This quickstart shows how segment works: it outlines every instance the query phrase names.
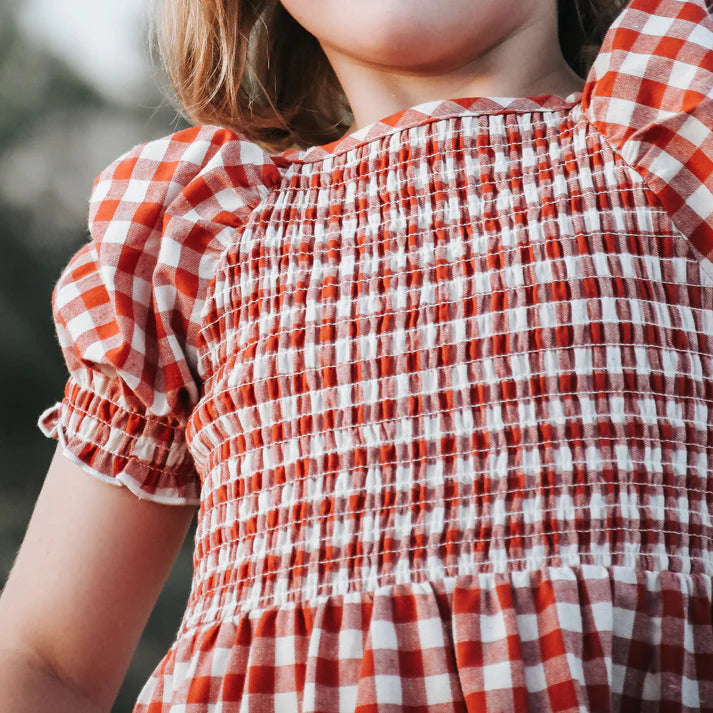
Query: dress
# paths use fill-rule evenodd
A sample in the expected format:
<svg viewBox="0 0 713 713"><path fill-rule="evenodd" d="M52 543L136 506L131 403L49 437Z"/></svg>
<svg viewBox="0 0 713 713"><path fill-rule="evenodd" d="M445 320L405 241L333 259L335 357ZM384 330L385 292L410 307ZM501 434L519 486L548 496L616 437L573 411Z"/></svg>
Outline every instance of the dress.
<svg viewBox="0 0 713 713"><path fill-rule="evenodd" d="M632 0L613 23L582 91L567 96L444 99L408 108L327 145L272 155L228 129L201 125L135 147L100 173L91 192L88 242L72 257L53 291L53 314L69 377L63 400L43 412L38 425L91 474L156 501L199 505L191 592L177 638L142 689L133 713L288 713L713 711L713 522L713 262L713 13L704 0Z"/></svg>

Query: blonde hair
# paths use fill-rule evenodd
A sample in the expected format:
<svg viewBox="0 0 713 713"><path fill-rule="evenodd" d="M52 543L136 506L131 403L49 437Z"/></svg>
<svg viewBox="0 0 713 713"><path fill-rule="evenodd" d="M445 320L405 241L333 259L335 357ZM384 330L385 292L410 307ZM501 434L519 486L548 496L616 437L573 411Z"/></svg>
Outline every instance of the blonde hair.
<svg viewBox="0 0 713 713"><path fill-rule="evenodd" d="M317 39L303 28L285 9L279 0L156 0L156 13L153 18L152 35L156 36L159 55L173 89L180 110L194 123L214 124L233 129L270 152L328 143L341 137L352 123L353 117L347 99L333 70ZM558 26L562 51L568 63L580 77L585 77L600 47L606 31L627 0L558 0Z"/></svg>

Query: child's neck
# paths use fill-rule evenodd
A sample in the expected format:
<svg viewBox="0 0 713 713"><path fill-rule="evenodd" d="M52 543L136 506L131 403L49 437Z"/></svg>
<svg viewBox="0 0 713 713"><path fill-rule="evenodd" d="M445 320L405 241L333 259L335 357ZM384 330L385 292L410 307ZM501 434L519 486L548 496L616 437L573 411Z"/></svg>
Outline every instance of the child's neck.
<svg viewBox="0 0 713 713"><path fill-rule="evenodd" d="M584 81L571 69L562 55L557 36L557 25L544 16L502 38L484 52L450 71L409 72L399 68L393 69L372 66L325 47L351 105L354 121L346 133L350 133L408 107L437 99L485 96L516 97L554 95L565 97L584 86Z"/></svg>

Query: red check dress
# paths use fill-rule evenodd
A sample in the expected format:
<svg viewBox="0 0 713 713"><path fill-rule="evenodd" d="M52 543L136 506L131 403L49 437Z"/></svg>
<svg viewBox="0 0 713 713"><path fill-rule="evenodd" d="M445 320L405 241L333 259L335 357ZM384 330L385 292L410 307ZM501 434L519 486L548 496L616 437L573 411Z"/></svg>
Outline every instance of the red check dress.
<svg viewBox="0 0 713 713"><path fill-rule="evenodd" d="M713 711L713 460L713 12L704 0L633 0L614 21L582 91L565 97L442 99L399 112L328 145L270 154L228 129L202 125L138 146L105 168L94 183L90 213L91 238L71 259L52 294L57 333L70 374L64 398L40 417L40 427L91 474L159 503L199 505L191 595L177 637L139 694L134 713L396 713Z"/></svg>

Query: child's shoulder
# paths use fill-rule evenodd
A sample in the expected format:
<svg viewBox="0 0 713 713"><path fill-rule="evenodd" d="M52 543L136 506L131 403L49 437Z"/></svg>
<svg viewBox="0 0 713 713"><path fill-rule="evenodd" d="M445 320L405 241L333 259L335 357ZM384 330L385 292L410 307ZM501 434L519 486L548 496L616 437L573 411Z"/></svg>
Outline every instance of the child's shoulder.
<svg viewBox="0 0 713 713"><path fill-rule="evenodd" d="M125 220L133 224L154 225L164 214L178 215L190 212L203 218L231 211L237 219L254 206L271 187L278 184L281 178L280 164L273 156L239 133L228 128L211 125L198 125L137 144L109 163L94 179L89 200L89 221L95 238L101 238L106 229L118 230Z"/></svg>
<svg viewBox="0 0 713 713"><path fill-rule="evenodd" d="M713 0L630 0L609 28L587 78L582 104L603 125L620 132L623 140L644 121L652 122L673 111L681 112L702 106L707 110L713 83Z"/></svg>
<svg viewBox="0 0 713 713"><path fill-rule="evenodd" d="M164 200L169 200L179 191L197 178L214 175L218 179L221 188L226 188L225 181L245 186L269 182L277 177L278 165L271 155L239 133L227 128L213 125L199 125L177 131L159 138L137 144L109 163L95 178L92 189L93 199L101 200L109 197L112 192L120 192L123 199L134 201L143 197L143 191L151 188L153 195L164 194Z"/></svg>
<svg viewBox="0 0 713 713"><path fill-rule="evenodd" d="M587 78L581 104L583 113L627 163L635 168L658 198L675 225L698 250L705 270L713 277L713 153L713 0L630 0L609 29Z"/></svg>
<svg viewBox="0 0 713 713"><path fill-rule="evenodd" d="M229 164L236 165L241 163L258 164L263 163L274 164L273 156L264 150L256 143L247 139L244 135L229 128L206 124L185 128L158 138L139 143L116 158L107 168L105 172L119 165L127 167L141 161L144 168L151 163L186 170L192 166L203 167L218 155Z"/></svg>

